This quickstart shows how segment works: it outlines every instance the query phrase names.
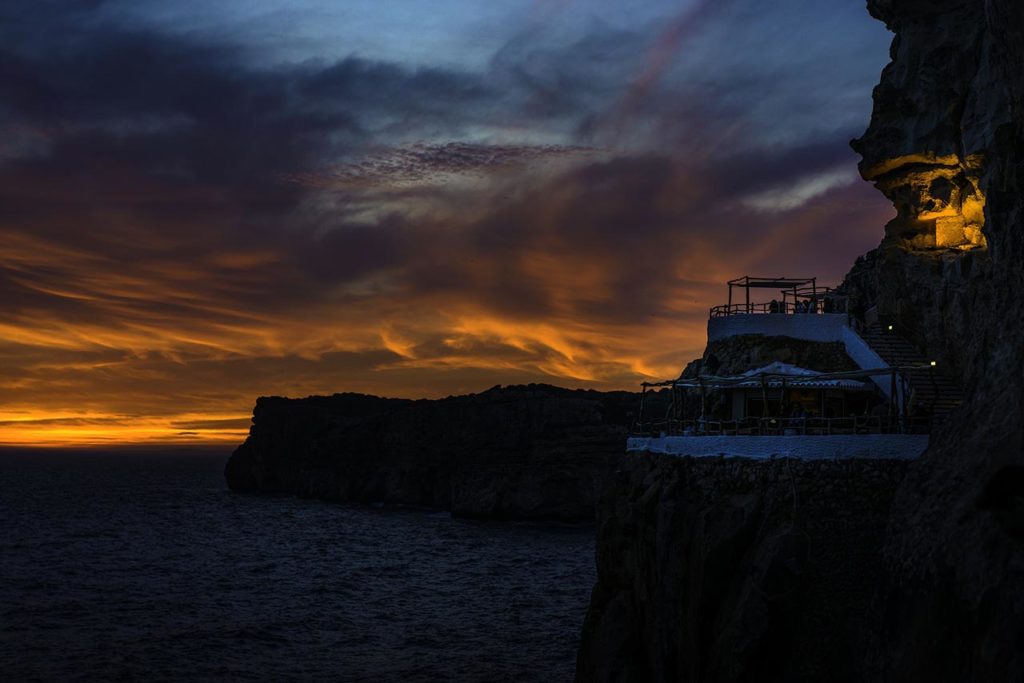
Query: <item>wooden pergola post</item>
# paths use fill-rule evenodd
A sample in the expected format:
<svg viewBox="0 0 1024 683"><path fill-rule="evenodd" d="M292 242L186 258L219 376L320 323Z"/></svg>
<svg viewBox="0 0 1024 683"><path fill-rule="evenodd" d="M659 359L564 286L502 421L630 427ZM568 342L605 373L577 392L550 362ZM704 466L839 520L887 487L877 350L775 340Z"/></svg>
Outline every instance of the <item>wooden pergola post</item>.
<svg viewBox="0 0 1024 683"><path fill-rule="evenodd" d="M667 419L668 423L666 432L670 435L672 434L672 425L676 410L676 392L677 390L674 384L673 384L670 390L670 403L667 412Z"/></svg>
<svg viewBox="0 0 1024 683"><path fill-rule="evenodd" d="M702 421L705 419L706 411L706 390L703 378L699 379L701 398L701 412L700 414Z"/></svg>
<svg viewBox="0 0 1024 683"><path fill-rule="evenodd" d="M787 419L786 410L787 403L786 398L786 377L782 375L781 380L780 409L780 419Z"/></svg>
<svg viewBox="0 0 1024 683"><path fill-rule="evenodd" d="M907 398L908 396L908 381L905 374L901 374L901 392L902 396L901 405L901 431L905 432L909 424L909 402Z"/></svg>
<svg viewBox="0 0 1024 683"><path fill-rule="evenodd" d="M642 433L644 429L644 409L647 386L646 382L642 384L642 392L640 402L639 412L638 417L638 425L641 432Z"/></svg>
<svg viewBox="0 0 1024 683"><path fill-rule="evenodd" d="M687 392L685 388L682 387L679 389L681 398L681 404L680 409L679 418L681 429L685 423L686 415L686 408Z"/></svg>
<svg viewBox="0 0 1024 683"><path fill-rule="evenodd" d="M761 375L762 401L763 399L763 417L770 417L770 412L768 403L767 392L767 381L765 375Z"/></svg>
<svg viewBox="0 0 1024 683"><path fill-rule="evenodd" d="M890 430L891 428L893 419L896 417L896 412L897 408L896 403L899 399L897 392L896 373L895 367L890 372L891 381L890 386L890 396L891 396L889 413L890 423Z"/></svg>

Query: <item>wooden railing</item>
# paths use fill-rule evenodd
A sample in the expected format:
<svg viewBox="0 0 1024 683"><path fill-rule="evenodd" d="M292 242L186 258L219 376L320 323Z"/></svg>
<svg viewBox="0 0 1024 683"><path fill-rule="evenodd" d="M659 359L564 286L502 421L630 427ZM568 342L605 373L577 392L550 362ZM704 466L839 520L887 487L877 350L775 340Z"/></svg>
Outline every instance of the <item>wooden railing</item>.
<svg viewBox="0 0 1024 683"><path fill-rule="evenodd" d="M746 303L724 304L716 306L710 308L710 317L714 318L740 314L811 314L834 313L847 313L846 299L838 299L831 302L821 301L801 302L795 303L791 301L778 301L774 303Z"/></svg>

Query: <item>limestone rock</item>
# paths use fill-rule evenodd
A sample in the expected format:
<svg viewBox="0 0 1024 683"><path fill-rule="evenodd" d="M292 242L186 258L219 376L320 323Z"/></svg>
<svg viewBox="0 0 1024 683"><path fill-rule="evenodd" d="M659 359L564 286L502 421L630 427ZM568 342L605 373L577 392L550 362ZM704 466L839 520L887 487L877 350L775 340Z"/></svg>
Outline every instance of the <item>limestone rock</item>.
<svg viewBox="0 0 1024 683"><path fill-rule="evenodd" d="M1021 536L1024 494L1024 268L1024 15L1018 0L871 0L868 8L896 33L892 63L883 73L869 130L856 146L864 156L862 169L869 178L880 163L909 156L951 160L984 202L984 241L973 251L935 255L889 237L878 251L850 273L859 290L898 319L913 319L925 345L956 365L967 386L966 406L932 437L932 447L910 469L896 496L886 550L886 579L880 591L878 625L883 636L871 659L879 680L1024 680L1024 540ZM878 183L884 193L898 195L890 182Z"/></svg>

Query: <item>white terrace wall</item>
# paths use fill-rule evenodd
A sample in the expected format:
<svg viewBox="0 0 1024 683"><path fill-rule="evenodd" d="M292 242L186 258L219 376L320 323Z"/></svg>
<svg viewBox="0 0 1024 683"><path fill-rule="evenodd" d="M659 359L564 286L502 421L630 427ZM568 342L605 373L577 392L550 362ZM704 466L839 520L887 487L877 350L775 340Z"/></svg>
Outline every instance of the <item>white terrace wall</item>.
<svg viewBox="0 0 1024 683"><path fill-rule="evenodd" d="M874 369L890 367L888 363L884 360L850 327L845 327L842 333L842 339L847 355L862 369ZM870 378L888 399L892 400L892 384L890 375L880 375ZM900 407L905 399L901 394L900 385L897 382L897 397Z"/></svg>
<svg viewBox="0 0 1024 683"><path fill-rule="evenodd" d="M785 336L803 340L819 342L833 342L844 341L843 331L847 326L847 315L834 313L826 314L783 314L739 314L710 318L708 322L708 341L712 342L743 334L762 334L768 336Z"/></svg>

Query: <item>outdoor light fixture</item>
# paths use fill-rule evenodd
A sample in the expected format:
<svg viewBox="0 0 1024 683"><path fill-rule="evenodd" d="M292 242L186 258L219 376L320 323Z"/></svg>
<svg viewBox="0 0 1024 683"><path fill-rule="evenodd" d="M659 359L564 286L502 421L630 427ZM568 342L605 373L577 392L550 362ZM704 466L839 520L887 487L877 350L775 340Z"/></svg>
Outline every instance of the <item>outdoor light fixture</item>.
<svg viewBox="0 0 1024 683"><path fill-rule="evenodd" d="M930 361L930 365L933 367L935 367L937 364L935 360L931 360L933 361Z"/></svg>
<svg viewBox="0 0 1024 683"><path fill-rule="evenodd" d="M891 325L888 325L888 330L891 331L893 330L893 325L889 324Z"/></svg>

